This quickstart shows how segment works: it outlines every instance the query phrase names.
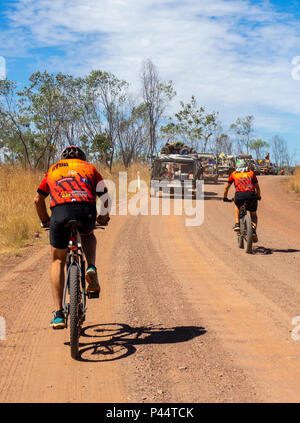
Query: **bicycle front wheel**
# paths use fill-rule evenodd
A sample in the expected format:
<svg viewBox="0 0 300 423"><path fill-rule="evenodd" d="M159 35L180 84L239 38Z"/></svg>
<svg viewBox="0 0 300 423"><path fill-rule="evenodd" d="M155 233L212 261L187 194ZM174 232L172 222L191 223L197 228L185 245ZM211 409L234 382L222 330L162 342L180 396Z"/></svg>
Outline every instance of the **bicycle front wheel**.
<svg viewBox="0 0 300 423"><path fill-rule="evenodd" d="M76 359L78 355L79 340L80 332L80 305L81 301L80 280L80 275L79 270L76 264L71 264L69 276L70 301L70 338L71 358Z"/></svg>

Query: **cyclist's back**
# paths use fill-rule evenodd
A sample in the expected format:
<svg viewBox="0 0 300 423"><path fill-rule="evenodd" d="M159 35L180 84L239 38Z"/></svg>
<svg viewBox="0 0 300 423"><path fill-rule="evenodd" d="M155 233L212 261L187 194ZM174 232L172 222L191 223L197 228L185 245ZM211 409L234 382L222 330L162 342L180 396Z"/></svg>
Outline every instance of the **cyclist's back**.
<svg viewBox="0 0 300 423"><path fill-rule="evenodd" d="M255 184L259 182L258 181L256 176L254 172L251 169L249 170L242 171L238 170L234 171L229 177L228 182L230 183L234 183L236 191L237 192L255 192Z"/></svg>
<svg viewBox="0 0 300 423"><path fill-rule="evenodd" d="M96 193L101 190L104 191L104 185L103 180L100 174L94 166L86 161L78 158L70 158L68 159L63 159L51 166L44 179L38 188L38 192L42 195L51 197L50 206L52 213L50 225L50 243L53 247L61 249L67 248L71 229L64 227L69 220L76 220L82 223L81 234L86 234L92 231L96 220Z"/></svg>
<svg viewBox="0 0 300 423"><path fill-rule="evenodd" d="M49 193L51 197L50 208L52 208L60 204L75 203L83 203L81 202L95 204L95 198L97 190L97 186L102 180L101 175L93 165L81 159L75 158L63 159L51 166L44 179L39 187L38 192L48 197Z"/></svg>

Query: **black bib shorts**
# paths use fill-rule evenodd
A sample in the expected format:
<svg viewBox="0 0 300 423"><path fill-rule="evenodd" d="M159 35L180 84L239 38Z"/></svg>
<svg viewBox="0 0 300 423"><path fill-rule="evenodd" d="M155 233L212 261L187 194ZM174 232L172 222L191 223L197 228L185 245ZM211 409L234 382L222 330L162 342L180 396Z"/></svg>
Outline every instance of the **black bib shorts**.
<svg viewBox="0 0 300 423"><path fill-rule="evenodd" d="M76 220L82 223L83 227L79 230L81 234L87 234L92 232L95 224L97 212L96 209L96 205L89 203L77 203L73 204L68 203L55 206L50 210L52 211L50 223L50 244L55 248L62 249L66 249L68 246L71 230L63 226L70 220Z"/></svg>

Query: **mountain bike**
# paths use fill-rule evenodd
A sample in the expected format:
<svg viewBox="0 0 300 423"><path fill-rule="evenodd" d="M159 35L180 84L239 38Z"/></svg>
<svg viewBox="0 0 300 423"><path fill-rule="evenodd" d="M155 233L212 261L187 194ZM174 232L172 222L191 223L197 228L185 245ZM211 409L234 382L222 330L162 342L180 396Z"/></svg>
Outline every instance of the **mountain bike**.
<svg viewBox="0 0 300 423"><path fill-rule="evenodd" d="M82 325L85 320L86 312L86 297L91 298L99 298L99 292L90 292L86 293L85 269L86 265L79 234L78 232L82 226L81 222L75 220L71 220L64 226L71 229L66 264L66 282L64 287L63 302L63 309L65 314L66 324L66 328L68 325L68 319L70 316L70 346L71 356L74 360L78 358L79 341ZM93 229L102 228L103 230L103 225L98 225ZM69 298L69 303L67 300L67 295Z"/></svg>

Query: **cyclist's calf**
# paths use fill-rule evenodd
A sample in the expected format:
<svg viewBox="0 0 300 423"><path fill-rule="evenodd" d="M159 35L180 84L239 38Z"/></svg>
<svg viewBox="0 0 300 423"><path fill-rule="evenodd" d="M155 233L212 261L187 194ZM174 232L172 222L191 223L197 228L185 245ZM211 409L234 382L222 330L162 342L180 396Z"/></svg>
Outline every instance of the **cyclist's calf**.
<svg viewBox="0 0 300 423"><path fill-rule="evenodd" d="M257 228L258 219L256 210L255 212L250 212L251 218L251 220L255 229Z"/></svg>
<svg viewBox="0 0 300 423"><path fill-rule="evenodd" d="M94 232L92 232L88 234L81 234L81 241L82 247L89 267L91 265L95 266L95 260L97 240L95 236Z"/></svg>
<svg viewBox="0 0 300 423"><path fill-rule="evenodd" d="M52 253L51 276L51 280L52 292L55 305L57 310L62 310L62 300L64 285L65 276L64 273L64 268L66 260L67 254L67 249L59 249L52 247Z"/></svg>

